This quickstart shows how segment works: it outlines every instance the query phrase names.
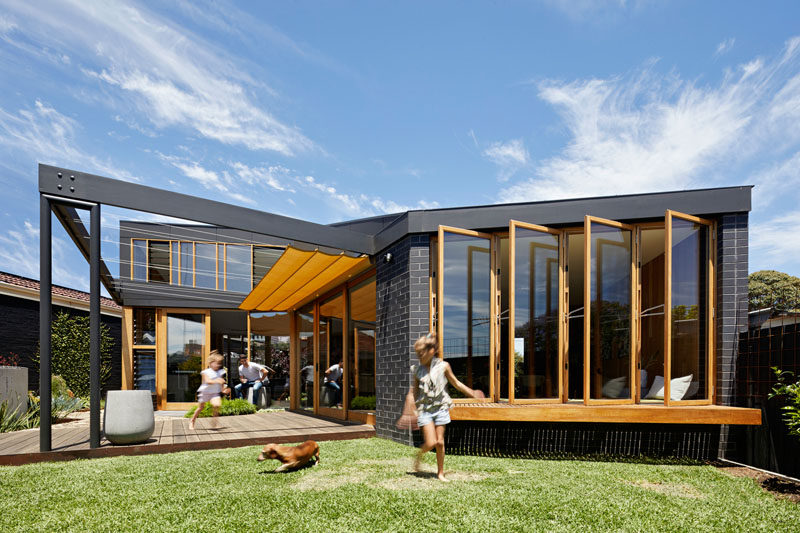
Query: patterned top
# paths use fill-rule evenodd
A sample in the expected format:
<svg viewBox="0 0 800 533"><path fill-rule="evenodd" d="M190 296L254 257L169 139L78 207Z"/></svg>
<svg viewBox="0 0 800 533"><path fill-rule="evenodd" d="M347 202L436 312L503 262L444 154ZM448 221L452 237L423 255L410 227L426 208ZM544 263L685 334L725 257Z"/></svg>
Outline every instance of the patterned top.
<svg viewBox="0 0 800 533"><path fill-rule="evenodd" d="M446 363L437 357L433 357L430 364L430 368L420 364L413 365L411 368L411 373L415 382L417 394L415 400L416 409L418 413L424 412L433 413L443 410L449 410L452 404L452 401L447 391L447 379L444 371Z"/></svg>

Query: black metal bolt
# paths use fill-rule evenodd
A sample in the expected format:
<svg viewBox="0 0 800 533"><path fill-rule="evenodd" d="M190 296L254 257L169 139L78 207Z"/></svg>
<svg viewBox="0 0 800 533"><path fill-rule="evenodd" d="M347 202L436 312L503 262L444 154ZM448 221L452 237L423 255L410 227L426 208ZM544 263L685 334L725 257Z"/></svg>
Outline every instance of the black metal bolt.
<svg viewBox="0 0 800 533"><path fill-rule="evenodd" d="M60 180L62 177L62 173L60 172L58 172L57 175Z"/></svg>
<svg viewBox="0 0 800 533"><path fill-rule="evenodd" d="M74 181L75 180L75 176L74 175L70 175L70 180Z"/></svg>
<svg viewBox="0 0 800 533"><path fill-rule="evenodd" d="M62 188L62 184L58 183L60 184L57 184L57 187L60 191Z"/></svg>
<svg viewBox="0 0 800 533"><path fill-rule="evenodd" d="M74 186L70 186L70 192L75 192L75 190Z"/></svg>

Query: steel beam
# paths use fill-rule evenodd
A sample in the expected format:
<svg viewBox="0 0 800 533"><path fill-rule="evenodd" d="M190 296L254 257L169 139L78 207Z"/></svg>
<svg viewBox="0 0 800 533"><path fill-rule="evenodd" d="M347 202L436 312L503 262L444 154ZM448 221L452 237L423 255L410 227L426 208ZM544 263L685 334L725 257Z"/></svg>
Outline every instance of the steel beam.
<svg viewBox="0 0 800 533"><path fill-rule="evenodd" d="M100 237L101 231L100 206L96 204L90 208L90 448L98 448L100 444L100 401L101 389L100 376L101 372L100 301Z"/></svg>
<svg viewBox="0 0 800 533"><path fill-rule="evenodd" d="M51 324L52 274L51 262L52 256L52 230L50 201L40 194L40 310L39 314L40 324L39 332L40 356L39 383L40 409L40 430L39 435L41 452L47 452L52 450L51 427Z"/></svg>

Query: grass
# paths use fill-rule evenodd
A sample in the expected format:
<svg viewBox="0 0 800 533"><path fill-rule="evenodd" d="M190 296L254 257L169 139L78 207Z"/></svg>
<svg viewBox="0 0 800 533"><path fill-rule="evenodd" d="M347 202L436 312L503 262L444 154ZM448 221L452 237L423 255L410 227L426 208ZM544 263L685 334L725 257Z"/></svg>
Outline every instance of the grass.
<svg viewBox="0 0 800 533"><path fill-rule="evenodd" d="M321 465L286 474L272 474L277 462L256 463L258 447L36 464L19 467L0 467L0 531L226 531L255 530L294 531L607 531L795 531L800 520L800 506L765 493L750 478L734 478L710 466L543 460L448 456L445 467L451 483L440 483L430 476L409 474L412 448L381 439L321 442ZM433 453L427 456L427 471L435 471Z"/></svg>

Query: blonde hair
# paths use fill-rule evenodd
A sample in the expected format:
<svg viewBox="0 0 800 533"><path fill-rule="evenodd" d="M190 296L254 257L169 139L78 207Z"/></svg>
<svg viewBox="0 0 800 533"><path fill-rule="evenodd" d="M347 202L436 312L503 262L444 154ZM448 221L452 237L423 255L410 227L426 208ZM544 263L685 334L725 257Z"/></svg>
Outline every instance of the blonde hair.
<svg viewBox="0 0 800 533"><path fill-rule="evenodd" d="M209 365L213 362L225 363L224 362L224 357L216 350L212 350L209 355L208 359L208 363Z"/></svg>
<svg viewBox="0 0 800 533"><path fill-rule="evenodd" d="M435 332L431 332L426 335L420 338L415 342L414 347L418 357L422 355L430 348L437 349L438 344Z"/></svg>

